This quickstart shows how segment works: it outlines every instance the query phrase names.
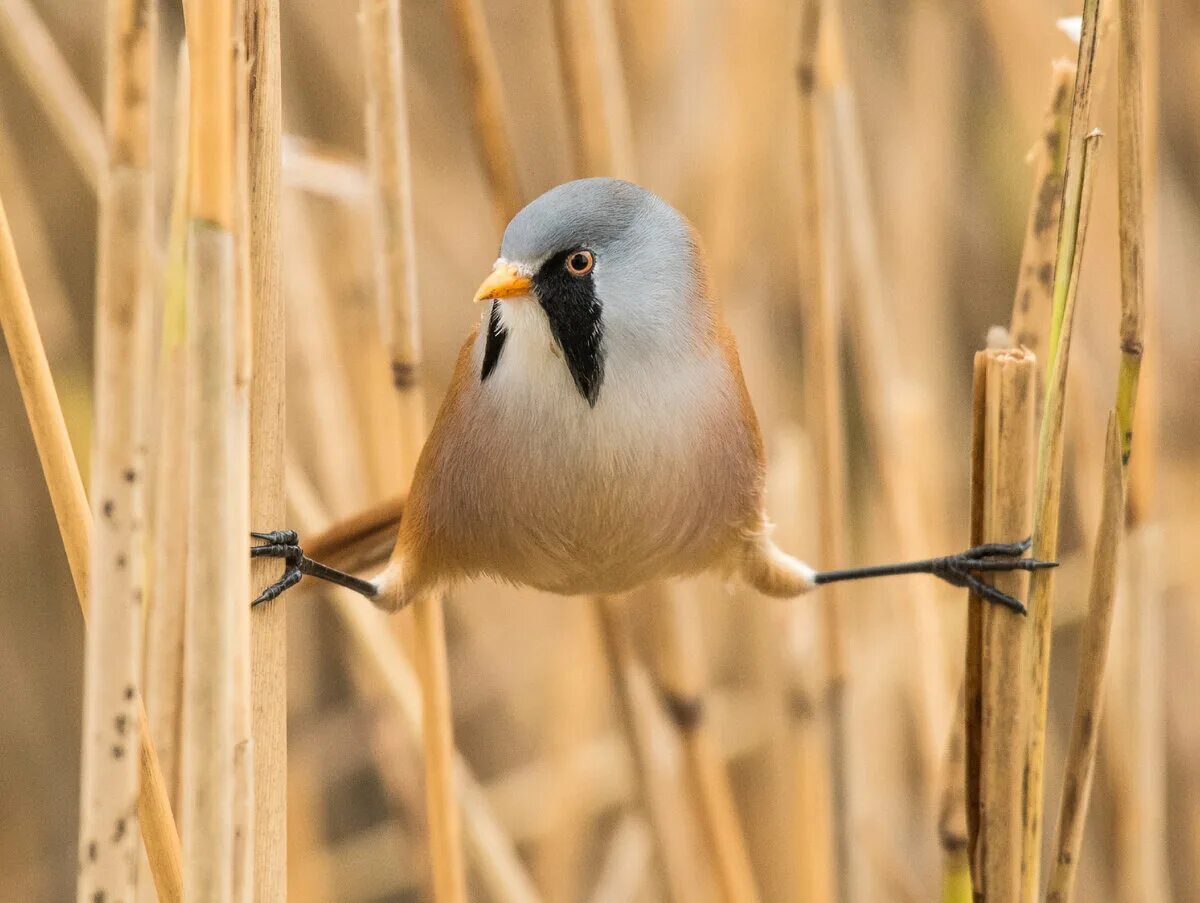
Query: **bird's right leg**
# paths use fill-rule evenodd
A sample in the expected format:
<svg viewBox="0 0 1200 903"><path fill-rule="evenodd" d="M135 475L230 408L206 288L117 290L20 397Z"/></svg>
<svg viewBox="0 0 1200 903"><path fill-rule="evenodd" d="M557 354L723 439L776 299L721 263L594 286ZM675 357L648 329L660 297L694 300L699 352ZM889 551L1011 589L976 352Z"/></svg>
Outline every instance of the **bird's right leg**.
<svg viewBox="0 0 1200 903"><path fill-rule="evenodd" d="M266 588L252 603L252 607L275 599L307 575L350 589L374 602L380 594L380 588L375 582L359 578L319 563L304 554L295 531L286 530L266 533L252 533L251 537L262 542L251 547L251 556L281 558L285 561L284 573L280 579Z"/></svg>

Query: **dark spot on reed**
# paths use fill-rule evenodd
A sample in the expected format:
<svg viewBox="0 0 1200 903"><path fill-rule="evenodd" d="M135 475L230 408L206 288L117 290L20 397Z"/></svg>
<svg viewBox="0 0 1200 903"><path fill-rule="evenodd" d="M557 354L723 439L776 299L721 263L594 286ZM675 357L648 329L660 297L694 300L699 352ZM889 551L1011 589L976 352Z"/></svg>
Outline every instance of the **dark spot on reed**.
<svg viewBox="0 0 1200 903"><path fill-rule="evenodd" d="M1061 179L1054 177L1047 177L1043 182L1039 191L1035 210L1034 225L1035 234L1040 234L1057 225L1061 200Z"/></svg>
<svg viewBox="0 0 1200 903"><path fill-rule="evenodd" d="M805 63L797 66L796 74L797 82L800 91L806 94L811 93L815 86L815 74L814 67L809 64Z"/></svg>
<svg viewBox="0 0 1200 903"><path fill-rule="evenodd" d="M87 852L87 857L90 863L97 861L98 851L97 843L94 840L88 843Z"/></svg>
<svg viewBox="0 0 1200 903"><path fill-rule="evenodd" d="M136 692L136 688L131 684L126 687L123 695L126 700L132 700L134 697Z"/></svg>
<svg viewBox="0 0 1200 903"><path fill-rule="evenodd" d="M1026 313L1030 310L1032 298L1032 294L1030 288L1025 288L1022 292L1020 302L1020 307L1021 311Z"/></svg>
<svg viewBox="0 0 1200 903"><path fill-rule="evenodd" d="M131 484L135 482L137 478L137 472L132 468L128 468L123 471L123 477L126 482Z"/></svg>
<svg viewBox="0 0 1200 903"><path fill-rule="evenodd" d="M668 714L681 731L688 732L695 730L704 717L704 704L702 699L697 696L677 694L672 692L663 692L663 700Z"/></svg>
<svg viewBox="0 0 1200 903"><path fill-rule="evenodd" d="M123 758L125 753L125 747L119 743L112 746L112 756L115 760L119 760Z"/></svg>
<svg viewBox="0 0 1200 903"><path fill-rule="evenodd" d="M107 519L111 520L115 511L115 505L114 501L110 499L106 499L102 505L102 515Z"/></svg>
<svg viewBox="0 0 1200 903"><path fill-rule="evenodd" d="M1038 281L1047 289L1052 289L1054 277L1054 267L1052 263L1046 262L1039 267L1037 274Z"/></svg>
<svg viewBox="0 0 1200 903"><path fill-rule="evenodd" d="M392 367L392 373L394 386L398 389L409 389L416 385L416 368L410 364L402 362L393 362Z"/></svg>
<svg viewBox="0 0 1200 903"><path fill-rule="evenodd" d="M125 735L128 725L128 717L124 714L118 714L114 719L114 725L119 735Z"/></svg>
<svg viewBox="0 0 1200 903"><path fill-rule="evenodd" d="M97 890L93 895L92 899L93 903L105 903L106 897L105 891L101 890Z"/></svg>
<svg viewBox="0 0 1200 903"><path fill-rule="evenodd" d="M127 824L126 819L124 817L116 819L113 838L114 843L122 840L125 835Z"/></svg>
<svg viewBox="0 0 1200 903"><path fill-rule="evenodd" d="M127 556L123 553L118 554L115 560L115 566L119 569L124 569L127 565L128 561Z"/></svg>

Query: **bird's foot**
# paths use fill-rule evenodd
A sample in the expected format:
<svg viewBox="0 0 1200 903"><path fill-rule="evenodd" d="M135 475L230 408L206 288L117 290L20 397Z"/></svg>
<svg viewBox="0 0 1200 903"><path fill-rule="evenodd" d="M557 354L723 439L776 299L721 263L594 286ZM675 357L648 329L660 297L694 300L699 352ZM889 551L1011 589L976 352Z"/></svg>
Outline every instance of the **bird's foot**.
<svg viewBox="0 0 1200 903"><path fill-rule="evenodd" d="M263 533L251 532L252 539L260 540L261 544L252 546L250 551L251 557L282 558L286 564L282 577L274 583L265 588L250 605L254 607L273 600L300 581L303 575L301 566L305 559L304 553L298 542L298 535L295 531L286 530Z"/></svg>
<svg viewBox="0 0 1200 903"><path fill-rule="evenodd" d="M1027 613L1026 606L1019 600L984 582L977 574L990 572L1033 571L1056 567L1058 563L1022 557L1032 546L1031 538L1017 543L987 543L970 548L961 553L933 560L930 573L955 586L966 588L987 601L1001 605L1023 615Z"/></svg>

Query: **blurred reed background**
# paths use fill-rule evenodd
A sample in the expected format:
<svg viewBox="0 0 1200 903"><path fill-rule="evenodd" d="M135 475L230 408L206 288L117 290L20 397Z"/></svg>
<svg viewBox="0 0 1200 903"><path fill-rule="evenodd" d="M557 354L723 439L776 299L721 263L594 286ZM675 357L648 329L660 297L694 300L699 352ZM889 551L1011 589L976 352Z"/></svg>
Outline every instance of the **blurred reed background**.
<svg viewBox="0 0 1200 903"><path fill-rule="evenodd" d="M1034 188L1065 141L1071 77L1052 61L1078 53L1054 19L1080 14L1075 2L847 0L815 6L790 0L410 0L400 5L420 335L403 361L379 338L392 314L378 302L365 79L380 34L364 43L357 4L310 0L281 9L282 153L279 232L284 310L273 344L285 358L287 524L308 534L401 492L419 432L421 395L396 406L389 366L416 364L428 413L436 410L460 344L478 316L468 299L496 255L502 224L520 203L577 174L632 176L686 213L701 231L768 445L770 506L784 546L822 569L926 556L966 546L971 532L972 354L1013 317L1015 337L1045 356L1049 305L1023 315L1022 290L1054 275L1023 250ZM911 576L780 604L705 578L613 600L563 599L481 582L446 599L445 625L466 864L471 899L577 901L960 900L948 878L962 849L962 734L952 743L965 657L967 593ZM1200 900L1200 595L1188 565L1200 539L1200 304L1200 110L1200 8L1180 0L1145 0L1144 43L1145 354L1095 781L1074 896L1077 900ZM312 587L287 597L287 898L299 901L409 901L433 897L417 689L399 649L423 646L409 612L394 619L400 646L384 644L365 604ZM0 191L85 485L92 449L99 187L104 169L104 3L0 0ZM0 901L64 901L76 885L84 633L73 583L8 355L0 380ZM1106 415L1116 391L1121 287L1117 192L1117 2L1101 11L1089 122L1109 135L1097 152L1069 370L1046 749L1046 844L1055 834L1105 482ZM179 89L182 9L159 5L153 135L153 303L163 337L154 384L161 402L150 445L150 524L188 519L177 470L182 424L170 419L187 375L171 350L172 296L178 301L183 211L172 212L187 94ZM147 625L145 690L152 721L177 725L178 703L153 694L180 681L179 625ZM180 813L179 735L154 733L169 792ZM185 589L158 566L153 591L175 597ZM175 562L195 550L155 546L155 559Z"/></svg>

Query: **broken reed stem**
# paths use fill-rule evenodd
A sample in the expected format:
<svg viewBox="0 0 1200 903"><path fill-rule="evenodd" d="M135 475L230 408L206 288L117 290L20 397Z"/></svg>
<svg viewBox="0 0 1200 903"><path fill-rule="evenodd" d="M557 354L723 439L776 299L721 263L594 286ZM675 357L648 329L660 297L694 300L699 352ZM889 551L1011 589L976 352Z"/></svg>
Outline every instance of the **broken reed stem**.
<svg viewBox="0 0 1200 903"><path fill-rule="evenodd" d="M180 523L186 523L188 459L186 445L186 273L188 154L189 138L187 121L189 80L186 50L180 49L177 75L175 172L166 259L162 287L161 337L156 378L159 398L153 493L156 502L151 527L152 583L147 599L145 672L143 693L151 732L156 738L165 779L174 805L179 806L182 731L183 637L186 602L187 535Z"/></svg>
<svg viewBox="0 0 1200 903"><path fill-rule="evenodd" d="M1079 169L1080 202L1067 208L1070 217L1063 220L1061 245L1069 242L1074 250L1069 272L1056 272L1055 286L1056 308L1060 278L1065 285L1058 331L1051 335L1049 351L1054 357L1046 390L1039 434L1033 538L1033 556L1042 560L1056 560L1062 483L1063 429L1067 375L1077 293L1090 210L1094 163L1101 135L1097 130L1085 139L1078 164L1068 158L1068 175L1073 167ZM1044 798L1045 739L1049 691L1049 665L1052 631L1054 568L1035 571L1030 580L1029 609L1033 624L1032 647L1028 673L1032 689L1029 734L1027 740L1022 899L1029 903L1036 900L1040 883L1040 860Z"/></svg>
<svg viewBox="0 0 1200 903"><path fill-rule="evenodd" d="M43 22L29 0L5 0L0 5L0 40L7 55L46 113L50 123L90 188L99 194L106 165L107 153L104 126L80 83Z"/></svg>
<svg viewBox="0 0 1200 903"><path fill-rule="evenodd" d="M81 785L77 900L135 898L138 861L136 823L138 788L138 691L142 679L144 495L147 435L139 384L149 347L151 289L150 249L154 244L151 132L157 18L149 0L109 2L106 13L105 133L109 163L100 187L97 276L94 423L91 502L93 527L89 590L91 621L85 644Z"/></svg>
<svg viewBox="0 0 1200 903"><path fill-rule="evenodd" d="M840 361L841 313L831 260L834 231L831 227L824 94L818 92L817 69L822 27L821 0L809 0L803 5L798 65L799 161L802 190L801 208L802 308L804 319L804 376L807 426L815 444L819 472L817 508L821 525L818 548L822 562L846 561L846 513L845 442ZM846 822L848 797L846 760L845 659L842 618L838 602L846 596L840 587L826 586L819 601L827 680L825 704L829 706L830 762L836 860L829 864L843 886L834 890L834 895L848 895L849 845ZM798 873L801 894L818 879Z"/></svg>
<svg viewBox="0 0 1200 903"><path fill-rule="evenodd" d="M968 661L978 693L976 761L979 814L973 852L973 885L976 900L1016 901L1021 888L1022 798L1028 688L1018 678L1023 672L1029 625L1025 617L973 596L970 603L974 611ZM975 397L984 407L975 413L976 436L973 442L973 502L982 508L971 520L979 525L981 542L1006 542L1029 533L1030 512L1036 357L1025 350L988 350L977 354ZM1022 571L994 574L992 584L1013 597L1022 598L1027 578Z"/></svg>
<svg viewBox="0 0 1200 903"><path fill-rule="evenodd" d="M279 0L244 0L244 54L249 76L247 105L248 259L251 295L251 374L249 405L250 524L263 531L286 520L283 450L285 443L285 324L280 279L281 78ZM281 903L287 899L287 605L278 600L257 607L250 615L250 683L254 802L254 901ZM268 558L251 563L251 596L256 596L277 574Z"/></svg>
<svg viewBox="0 0 1200 903"><path fill-rule="evenodd" d="M759 898L754 876L726 767L712 734L710 718L705 706L705 684L699 602L693 593L685 593L677 581L662 586L663 598L656 600L655 613L659 620L659 677L665 694L668 713L684 747L689 783L700 814L703 831L715 860L715 870L725 900L729 903L757 903Z"/></svg>
<svg viewBox="0 0 1200 903"><path fill-rule="evenodd" d="M235 813L239 792L238 775L244 749L239 742L239 712L248 712L248 684L238 666L248 660L249 559L244 549L249 527L246 493L247 435L243 356L245 347L234 232L237 222L236 111L232 0L218 0L192 4L188 11L187 36L191 66L189 231L187 261L188 450L194 466L189 474L187 596L189 602L185 619L184 764L183 799L185 885L197 900L229 900L236 876L244 888L244 871L235 870L235 851L242 848L248 828Z"/></svg>
<svg viewBox="0 0 1200 903"><path fill-rule="evenodd" d="M1076 65L1068 60L1056 60L1052 66L1050 101L1043 123L1043 130L1032 153L1035 158L1033 188L1009 329L1014 346L1028 348L1036 354L1044 355L1047 334L1050 328L1055 266L1062 206L1063 179L1066 163L1071 87L1075 77Z"/></svg>
<svg viewBox="0 0 1200 903"><path fill-rule="evenodd" d="M71 571L82 614L87 621L89 610L88 602L91 519L86 496L27 291L19 266L7 217L0 202L0 325L12 360ZM138 820L159 899L165 903L176 903L182 899L182 887L179 840L159 762L147 727L145 712L139 701L135 715L140 738Z"/></svg>
<svg viewBox="0 0 1200 903"><path fill-rule="evenodd" d="M499 226L502 230L523 205L523 200L514 148L503 98L503 89L494 45L489 34L485 13L480 0L448 0L449 12L459 45L462 70L471 100L472 117L478 153L489 183Z"/></svg>
<svg viewBox="0 0 1200 903"><path fill-rule="evenodd" d="M376 284L381 311L390 311L393 380L398 392L405 445L399 457L407 486L425 437L424 398L418 380L421 357L416 284L415 226L413 221L411 161L404 82L399 0L361 0L361 27L366 75L367 148L372 178L372 221L375 244ZM415 662L421 678L427 809L435 894L438 903L459 903L466 900L466 882L455 787L454 746L442 597L435 594L418 600L413 607L416 649Z"/></svg>
<svg viewBox="0 0 1200 903"><path fill-rule="evenodd" d="M1125 483L1117 413L1110 414L1107 431L1100 526L1094 551L1088 614L1083 626L1080 672L1070 736L1057 830L1052 848L1051 872L1046 899L1048 903L1067 903L1072 899L1094 769L1103 705L1109 643L1115 606L1117 573L1124 522Z"/></svg>
<svg viewBox="0 0 1200 903"><path fill-rule="evenodd" d="M615 20L610 0L552 0L551 7L555 30L558 60L565 98L575 177L610 175L622 178L632 178L636 166L627 93L625 89Z"/></svg>

